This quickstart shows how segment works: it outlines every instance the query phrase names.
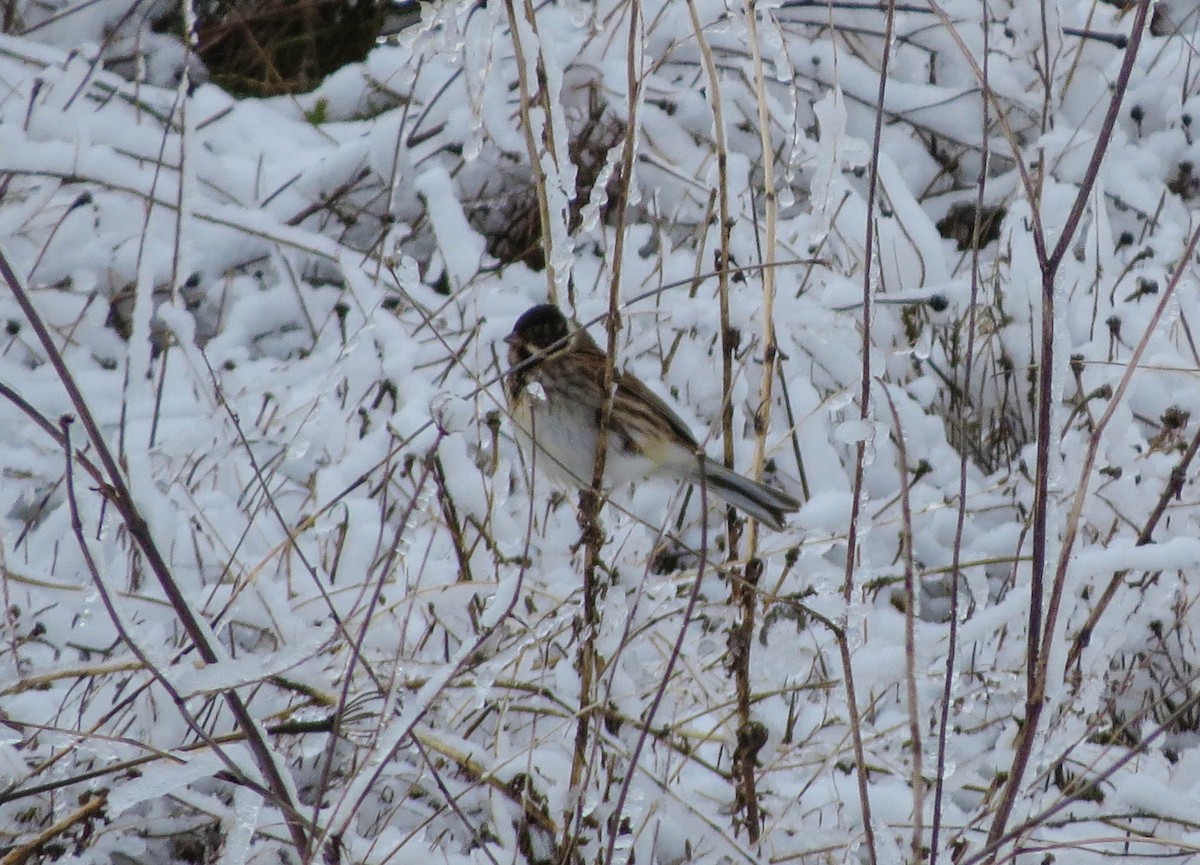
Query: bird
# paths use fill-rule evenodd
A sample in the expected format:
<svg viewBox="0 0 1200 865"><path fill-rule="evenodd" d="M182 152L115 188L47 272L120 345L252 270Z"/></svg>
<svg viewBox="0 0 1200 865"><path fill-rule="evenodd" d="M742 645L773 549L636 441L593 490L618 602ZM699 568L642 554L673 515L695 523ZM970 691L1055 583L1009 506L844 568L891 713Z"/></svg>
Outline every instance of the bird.
<svg viewBox="0 0 1200 865"><path fill-rule="evenodd" d="M504 378L504 390L520 444L527 450L536 446L536 464L557 481L582 489L592 486L597 441L602 413L607 355L583 329L573 327L555 304L538 304L521 314L506 340L509 369ZM614 369L614 396L608 425L604 483L607 488L653 476L705 486L708 491L775 531L784 530L786 516L800 509L800 502L791 495L730 470L703 453L688 426L668 404L631 373Z"/></svg>

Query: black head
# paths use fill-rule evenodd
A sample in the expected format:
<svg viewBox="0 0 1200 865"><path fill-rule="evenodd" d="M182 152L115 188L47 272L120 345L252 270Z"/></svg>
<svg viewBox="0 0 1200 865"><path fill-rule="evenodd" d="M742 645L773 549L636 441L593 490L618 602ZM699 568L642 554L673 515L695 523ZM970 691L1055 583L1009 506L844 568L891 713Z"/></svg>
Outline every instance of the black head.
<svg viewBox="0 0 1200 865"><path fill-rule="evenodd" d="M552 304L541 304L530 308L518 318L510 335L506 340L511 344L519 343L534 349L545 349L563 342L570 332L568 321L558 307Z"/></svg>

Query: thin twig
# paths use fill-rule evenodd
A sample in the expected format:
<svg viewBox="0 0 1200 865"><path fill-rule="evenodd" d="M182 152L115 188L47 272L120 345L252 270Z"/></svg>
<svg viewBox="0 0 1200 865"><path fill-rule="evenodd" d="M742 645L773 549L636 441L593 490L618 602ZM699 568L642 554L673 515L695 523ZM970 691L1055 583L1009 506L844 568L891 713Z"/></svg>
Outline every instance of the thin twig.
<svg viewBox="0 0 1200 865"><path fill-rule="evenodd" d="M33 304L23 283L12 267L6 254L0 249L0 274L39 340L48 360L66 391L103 467L110 500L114 505L200 656L207 663L216 663L221 657L210 637L208 630L191 607L175 580L132 496L123 474L62 355L58 350L44 321ZM269 789L271 799L282 811L297 852L306 848L307 830L291 798L290 785L286 783L257 723L238 694L230 689L223 694L238 725L246 735L248 746Z"/></svg>
<svg viewBox="0 0 1200 865"><path fill-rule="evenodd" d="M911 776L913 825L910 845L914 863L923 857L923 830L925 787L923 772L923 741L922 716L917 687L915 623L917 615L917 596L914 577L913 542L914 527L912 517L907 449L903 427L891 393L886 387L882 388L893 422L902 515L901 536L901 555L904 571L905 623L904 627L906 684L912 760Z"/></svg>
<svg viewBox="0 0 1200 865"><path fill-rule="evenodd" d="M871 360L873 349L871 342L874 287L873 269L874 261L876 199L879 185L878 170L886 92L895 15L894 0L889 0L878 82L877 104L881 107L875 116L867 191L865 236L864 241L861 370L859 401L859 420L865 425L871 422L872 413L871 394L872 373ZM876 865L877 855L860 719L855 691L852 685L852 662L847 643L840 644L847 679L846 686L847 705L856 763L856 772L869 865ZM842 593L846 611L852 606L855 569L858 559L859 522L863 495L867 440L861 436L856 444L850 516L847 537L847 551Z"/></svg>
<svg viewBox="0 0 1200 865"><path fill-rule="evenodd" d="M56 821L28 842L11 850L0 859L0 865L23 865L30 857L38 855L46 856L50 861L59 857L43 849L48 843L78 824L85 823L102 815L103 808L107 803L106 790L93 793L85 794L79 807Z"/></svg>
<svg viewBox="0 0 1200 865"><path fill-rule="evenodd" d="M698 568L683 613L683 617L668 659L652 700L641 721L641 730L628 760L628 765L617 799L606 852L603 861L604 865L612 865L621 819L632 783L638 767L641 754L650 735L651 729L681 655L685 638L689 627L694 618L708 558L708 525L706 520L701 520L701 537ZM707 487L702 478L700 486L701 513L707 513L708 500Z"/></svg>
<svg viewBox="0 0 1200 865"><path fill-rule="evenodd" d="M1111 138L1131 76L1150 6L1149 0L1141 0L1134 20L1131 38L1110 98L1108 110L1070 214L1062 225L1060 238L1052 253L1046 254L1046 238L1039 219L1035 225L1034 240L1042 273L1042 320L1038 375L1036 458L1032 543L1033 559L1030 586L1030 607L1028 616L1027 681L1024 722L1018 734L1013 761L988 834L989 847L1003 836L1036 742L1040 736L1039 723L1045 700L1047 668L1069 557L1100 434L1119 401L1121 391L1139 360L1145 341L1140 344L1102 422L1092 434L1073 509L1059 552L1058 568L1052 584L1044 624L1042 610L1049 541L1048 514L1050 481L1051 417L1054 398L1055 295L1058 268L1073 239ZM1200 234L1193 235L1186 261ZM1171 295L1164 291L1163 303Z"/></svg>
<svg viewBox="0 0 1200 865"><path fill-rule="evenodd" d="M967 509L969 449L964 447L960 450L958 491L949 580L949 619L947 631L947 646L941 704L938 717L936 766L929 865L937 865L945 784L946 753L950 727L950 712L957 659L960 606L960 584L962 580L962 547ZM979 291L981 278L980 263L985 195L988 180L990 127L989 116L991 101L985 97L982 101L980 134L982 141L980 166L976 182L976 205L972 236L972 258L970 296L966 319L966 339L963 381L968 388L974 376L975 366ZM990 12L990 2L985 0L982 9L984 25L981 29L983 38L982 85L986 91L990 85L990 29L986 25ZM962 403L964 412L969 408L965 398Z"/></svg>

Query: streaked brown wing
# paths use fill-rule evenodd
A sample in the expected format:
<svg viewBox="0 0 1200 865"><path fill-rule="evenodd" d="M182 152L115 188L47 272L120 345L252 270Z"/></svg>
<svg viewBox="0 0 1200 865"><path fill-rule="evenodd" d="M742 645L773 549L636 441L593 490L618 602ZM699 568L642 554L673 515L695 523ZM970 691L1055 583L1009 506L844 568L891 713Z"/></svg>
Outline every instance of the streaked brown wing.
<svg viewBox="0 0 1200 865"><path fill-rule="evenodd" d="M634 375L615 370L616 392L614 401L622 406L622 413L634 420L627 424L619 421L616 410L610 420L610 429L632 445L646 438L631 426L646 430L663 429L664 437L669 436L674 442L692 450L698 449L698 445L689 427L669 405ZM601 380L603 367L606 362L606 355L585 331L578 331L575 351L578 357L595 371L597 381Z"/></svg>
<svg viewBox="0 0 1200 865"><path fill-rule="evenodd" d="M634 417L644 418L646 429L665 428L664 434L669 434L673 442L692 450L699 447L689 427L667 403L636 377L627 373L618 373L616 379L617 387L616 400Z"/></svg>

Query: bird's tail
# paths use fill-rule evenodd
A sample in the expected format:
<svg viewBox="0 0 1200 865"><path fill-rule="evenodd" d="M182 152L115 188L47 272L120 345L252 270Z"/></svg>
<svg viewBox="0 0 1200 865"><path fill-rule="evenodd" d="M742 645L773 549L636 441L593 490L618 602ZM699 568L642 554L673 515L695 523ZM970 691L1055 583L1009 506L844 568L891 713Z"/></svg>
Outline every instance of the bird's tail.
<svg viewBox="0 0 1200 865"><path fill-rule="evenodd" d="M798 510L801 505L799 501L786 493L738 474L705 456L702 462L696 469L691 481L697 485L706 485L708 492L757 520L764 525L776 531L781 531L784 527L785 516Z"/></svg>

